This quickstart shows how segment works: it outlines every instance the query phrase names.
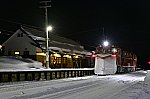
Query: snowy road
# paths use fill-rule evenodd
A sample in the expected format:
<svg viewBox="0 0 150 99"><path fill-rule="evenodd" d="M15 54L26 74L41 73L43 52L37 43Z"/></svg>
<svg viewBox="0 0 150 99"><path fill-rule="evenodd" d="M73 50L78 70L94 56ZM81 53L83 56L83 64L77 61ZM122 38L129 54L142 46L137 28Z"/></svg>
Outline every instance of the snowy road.
<svg viewBox="0 0 150 99"><path fill-rule="evenodd" d="M127 89L131 87L133 85L140 81L143 81L147 73L140 71L138 72L137 72L129 74L111 75L105 76L95 76L97 75L85 77L73 78L57 80L47 81L27 82L22 82L10 84L0 84L0 98L3 99L48 99L116 99L115 95L117 97Z"/></svg>

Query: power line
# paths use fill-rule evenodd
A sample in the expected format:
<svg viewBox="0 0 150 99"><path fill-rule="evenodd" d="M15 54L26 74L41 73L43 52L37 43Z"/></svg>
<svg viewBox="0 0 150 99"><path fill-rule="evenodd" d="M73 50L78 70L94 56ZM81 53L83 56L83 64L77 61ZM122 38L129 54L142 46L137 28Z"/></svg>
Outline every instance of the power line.
<svg viewBox="0 0 150 99"><path fill-rule="evenodd" d="M37 26L32 26L27 24L21 23L20 22L15 22L16 21L6 20L6 19L2 19L0 18L0 21L8 22L8 23L12 23L17 25L22 25L23 26L31 27L31 28L39 29L42 30L40 27L37 27ZM9 31L10 30L2 29L2 28L0 28L1 31L6 31L7 32L10 32L6 34L9 34L9 33L14 33L14 31ZM54 34L62 37L65 37L62 35L60 33L58 34L59 33L51 32L51 34ZM85 45L85 46L89 46L89 47L95 48L96 47L88 44L85 44L85 43L79 43ZM77 33L88 32L88 31L93 31L96 30L96 29L92 29L92 30L86 30L86 31L82 31ZM97 29L98 30L98 29ZM44 32L44 31L43 31ZM74 33L73 33L74 34ZM68 36L68 35L67 35Z"/></svg>
<svg viewBox="0 0 150 99"><path fill-rule="evenodd" d="M0 18L0 21L11 23L15 24L20 26L20 25L29 27L33 28L42 29L40 27L34 26L27 24L22 23L13 21Z"/></svg>
<svg viewBox="0 0 150 99"><path fill-rule="evenodd" d="M0 28L0 34L4 34L9 35L15 32L11 31ZM5 33L3 33L4 30ZM7 33L6 34L6 32L7 32Z"/></svg>
<svg viewBox="0 0 150 99"><path fill-rule="evenodd" d="M91 29L83 31L76 32L67 34L68 36L75 35L82 33L85 33L95 31L99 30L99 28L95 28L97 29ZM99 33L99 32L98 31L98 33Z"/></svg>
<svg viewBox="0 0 150 99"><path fill-rule="evenodd" d="M44 33L44 29L41 28L36 26L33 26L26 24L18 22L10 21L11 20L1 19L0 17L0 21L9 22L7 23L12 23L16 24L20 26L24 26L36 29L42 30ZM14 31L10 31L5 29L0 28L1 31L6 31L7 32L14 33ZM52 34L59 35L57 36L61 36L64 37L62 35L58 34L57 34L54 32L50 34Z"/></svg>

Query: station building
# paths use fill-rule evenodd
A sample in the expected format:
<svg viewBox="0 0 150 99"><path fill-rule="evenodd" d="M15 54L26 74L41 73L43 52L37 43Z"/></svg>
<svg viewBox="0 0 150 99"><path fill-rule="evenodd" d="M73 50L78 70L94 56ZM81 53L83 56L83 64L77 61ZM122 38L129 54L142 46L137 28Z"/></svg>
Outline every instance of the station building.
<svg viewBox="0 0 150 99"><path fill-rule="evenodd" d="M49 33L49 53L50 57L49 58L50 64L50 68L89 68L94 67L94 61L91 56L91 52L84 49L84 47L77 42L76 42L73 40L63 37L57 35L53 33ZM46 42L45 38L46 36L44 31L38 29L27 27L21 26L11 37L2 44L3 54L7 56L21 56L25 58L30 58L39 61L43 63L43 66L45 66L46 60L45 62L46 56L45 52L46 46Z"/></svg>

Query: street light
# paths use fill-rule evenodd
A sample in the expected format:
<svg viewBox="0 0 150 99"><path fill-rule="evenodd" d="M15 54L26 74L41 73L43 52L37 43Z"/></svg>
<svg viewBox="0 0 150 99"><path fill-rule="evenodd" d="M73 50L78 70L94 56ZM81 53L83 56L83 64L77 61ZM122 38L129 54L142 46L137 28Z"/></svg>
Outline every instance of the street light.
<svg viewBox="0 0 150 99"><path fill-rule="evenodd" d="M106 47L110 44L109 43L108 41L104 41L103 44L104 47Z"/></svg>
<svg viewBox="0 0 150 99"><path fill-rule="evenodd" d="M48 26L47 29L47 31L52 31L53 27L52 29L52 26Z"/></svg>
<svg viewBox="0 0 150 99"><path fill-rule="evenodd" d="M51 31L52 31L52 26L48 26L46 29L46 68L49 68L49 48L48 50L49 46L48 44L49 44L48 40L49 42L48 32Z"/></svg>
<svg viewBox="0 0 150 99"><path fill-rule="evenodd" d="M45 1L41 1L40 4L41 4L40 8L44 8L45 10L45 24L46 38L46 68L49 68L49 56L48 43L48 31L51 31L52 29L52 27L48 27L48 16L47 11L50 6L51 8L51 6L50 2L51 4L51 0L43 0Z"/></svg>

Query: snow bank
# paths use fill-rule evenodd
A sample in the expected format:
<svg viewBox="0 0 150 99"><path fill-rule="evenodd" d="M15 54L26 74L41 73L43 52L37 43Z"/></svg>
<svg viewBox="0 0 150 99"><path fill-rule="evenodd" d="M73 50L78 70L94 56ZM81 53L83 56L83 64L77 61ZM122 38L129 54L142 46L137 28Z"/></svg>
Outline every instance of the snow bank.
<svg viewBox="0 0 150 99"><path fill-rule="evenodd" d="M119 96L112 98L115 99L150 99L150 70L146 71L148 72L143 71L143 73L146 73L146 78L145 76L144 81L140 81L137 83L133 85L126 89L127 90L122 91Z"/></svg>
<svg viewBox="0 0 150 99"><path fill-rule="evenodd" d="M146 83L150 82L150 70L147 70L147 73L144 81L146 82ZM149 84L150 84L150 83L149 83Z"/></svg>
<svg viewBox="0 0 150 99"><path fill-rule="evenodd" d="M42 68L42 63L37 61L35 61L31 59L25 59L21 57L15 57L1 56L0 59L0 69L5 69L9 70L7 69L12 70L21 69L25 70L23 69L39 68Z"/></svg>

